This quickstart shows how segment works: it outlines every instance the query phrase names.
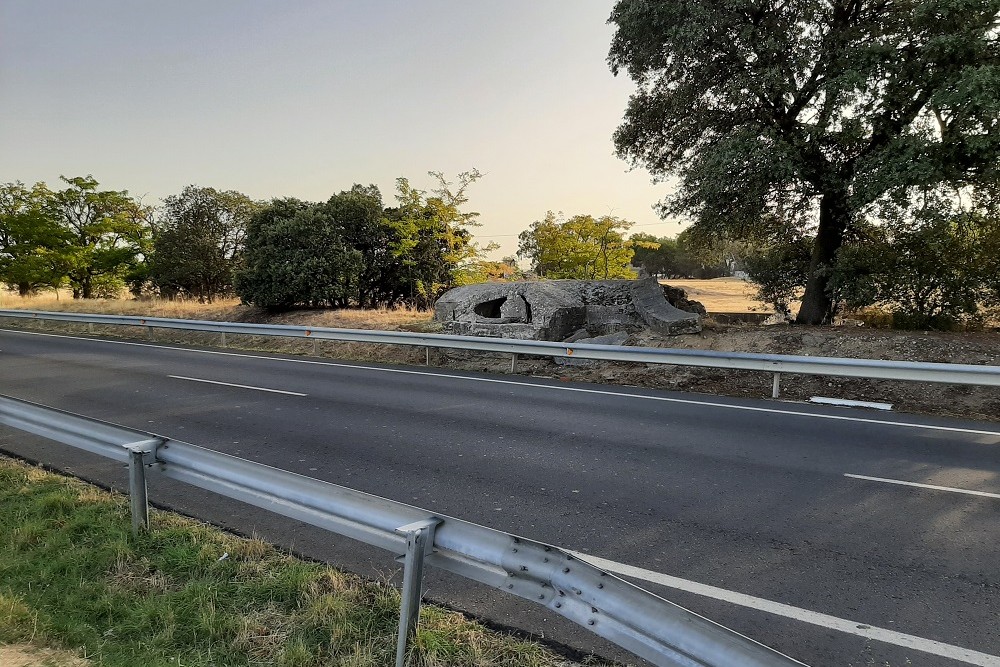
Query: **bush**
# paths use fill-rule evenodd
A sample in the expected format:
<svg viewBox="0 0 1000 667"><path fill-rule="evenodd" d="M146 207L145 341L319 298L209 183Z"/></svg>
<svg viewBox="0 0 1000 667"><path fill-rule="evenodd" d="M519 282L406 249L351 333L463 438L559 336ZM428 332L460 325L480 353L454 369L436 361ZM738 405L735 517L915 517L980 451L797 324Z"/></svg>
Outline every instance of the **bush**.
<svg viewBox="0 0 1000 667"><path fill-rule="evenodd" d="M235 276L235 291L245 303L273 310L284 310L299 306L314 307L347 306L356 296L362 262L361 253L347 245L326 205L305 203L295 200L277 200L253 217L248 228L245 251L245 265Z"/></svg>

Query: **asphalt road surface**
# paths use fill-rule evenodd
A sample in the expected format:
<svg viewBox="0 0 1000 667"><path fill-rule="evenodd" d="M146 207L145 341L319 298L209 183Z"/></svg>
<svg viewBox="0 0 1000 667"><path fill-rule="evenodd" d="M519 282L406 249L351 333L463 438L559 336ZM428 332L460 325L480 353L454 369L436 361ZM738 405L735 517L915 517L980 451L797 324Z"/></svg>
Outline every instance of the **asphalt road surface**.
<svg viewBox="0 0 1000 667"><path fill-rule="evenodd" d="M635 583L811 665L1000 665L1000 475L1000 424L678 393L416 367L382 366L0 330L0 393L153 432L575 550ZM400 570L389 554L162 479L150 488L152 500L244 533L254 532L299 552L369 576L394 576ZM543 635L548 640L623 660L629 657L541 608L433 570L426 595L501 626ZM0 448L121 488L125 479L122 466L6 429L0 431Z"/></svg>

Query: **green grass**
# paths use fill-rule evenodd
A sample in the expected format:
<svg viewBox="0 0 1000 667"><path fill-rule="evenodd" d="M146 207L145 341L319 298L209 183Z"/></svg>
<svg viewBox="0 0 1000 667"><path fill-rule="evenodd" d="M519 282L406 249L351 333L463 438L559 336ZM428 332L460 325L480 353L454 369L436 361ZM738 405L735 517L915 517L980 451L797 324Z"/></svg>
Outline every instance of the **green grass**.
<svg viewBox="0 0 1000 667"><path fill-rule="evenodd" d="M151 531L133 539L126 497L0 457L0 643L34 642L74 649L97 665L155 667L249 665L311 666L316 665L372 666L393 664L399 597L391 586L339 572L323 565L299 560L259 540L243 539L168 512L151 511ZM537 644L494 633L456 613L425 606L410 663L423 666L542 666L566 664L563 659Z"/></svg>

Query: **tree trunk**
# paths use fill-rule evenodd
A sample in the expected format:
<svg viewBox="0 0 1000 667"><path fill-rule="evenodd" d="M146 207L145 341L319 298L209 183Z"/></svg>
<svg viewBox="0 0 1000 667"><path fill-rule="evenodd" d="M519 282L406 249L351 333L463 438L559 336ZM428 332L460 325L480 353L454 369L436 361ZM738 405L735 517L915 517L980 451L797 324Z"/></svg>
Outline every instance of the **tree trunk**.
<svg viewBox="0 0 1000 667"><path fill-rule="evenodd" d="M835 266L837 254L843 242L844 234L851 216L844 193L828 193L822 196L820 207L820 221L812 253L807 281L796 323L801 324L817 325L830 323L834 312L832 299L828 291L830 269Z"/></svg>
<svg viewBox="0 0 1000 667"><path fill-rule="evenodd" d="M20 297L25 298L31 294L31 285L28 283L22 283L17 284L18 293Z"/></svg>

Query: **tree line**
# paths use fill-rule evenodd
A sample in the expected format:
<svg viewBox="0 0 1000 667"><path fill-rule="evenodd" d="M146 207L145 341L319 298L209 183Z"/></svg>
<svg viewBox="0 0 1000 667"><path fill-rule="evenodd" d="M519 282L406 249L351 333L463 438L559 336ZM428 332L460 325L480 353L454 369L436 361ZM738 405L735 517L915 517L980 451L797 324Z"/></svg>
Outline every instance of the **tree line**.
<svg viewBox="0 0 1000 667"><path fill-rule="evenodd" d="M288 198L259 202L241 193L191 185L154 207L122 191L102 190L93 176L62 178L63 189L52 189L42 182L30 187L18 182L0 184L0 282L24 296L43 290L69 286L75 298L117 297L126 288L135 295L154 294L168 298L183 297L209 302L221 296L235 294L247 303L271 309L335 306L385 307L405 304L426 308L444 289L504 273L503 265L482 258L494 246L480 247L471 236L479 214L466 210L468 187L482 176L472 169L451 182L441 172L430 172L437 185L430 193L414 188L406 178L397 178L395 206L385 206L378 187L356 185L319 203Z"/></svg>
<svg viewBox="0 0 1000 667"><path fill-rule="evenodd" d="M575 215L567 219L549 210L542 220L536 221L519 235L518 257L528 260L530 275L551 279L602 279L635 278L639 272L658 278L714 278L733 274L738 259L722 244L701 244L686 230L674 237L628 232L635 223L613 216Z"/></svg>

